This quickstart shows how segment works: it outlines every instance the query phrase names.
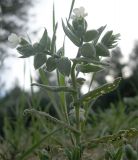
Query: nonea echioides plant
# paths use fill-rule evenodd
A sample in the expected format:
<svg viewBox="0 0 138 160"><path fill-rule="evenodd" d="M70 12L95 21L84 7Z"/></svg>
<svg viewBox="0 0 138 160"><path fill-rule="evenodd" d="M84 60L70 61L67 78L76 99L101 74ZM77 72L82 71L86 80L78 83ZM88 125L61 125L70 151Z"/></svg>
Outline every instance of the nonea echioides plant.
<svg viewBox="0 0 138 160"><path fill-rule="evenodd" d="M126 138L132 137L137 134L137 130L133 129L120 131L117 134L93 139L88 139L85 135L88 126L87 121L89 110L91 105L97 98L114 90L117 88L121 79L120 77L116 78L112 83L108 83L93 89L84 94L81 93L81 88L86 80L85 78L80 76L80 75L89 73L93 75L89 88L90 88L96 73L102 71L111 65L103 61L103 58L110 57L110 50L116 47L120 34L114 34L113 31L106 31L106 26L102 26L97 29L88 29L88 23L86 19L88 15L85 11L84 7L73 8L75 1L73 0L72 3L68 19L62 20L62 26L65 36L63 44L60 48L57 49L56 44L58 25L55 21L55 12L53 8L53 35L50 37L46 28L44 32L39 42L33 44L21 37L13 33L10 35L8 39L11 46L16 48L19 53L21 58L27 58L33 55L34 59L34 68L39 71L39 75L42 83L31 83L32 87L36 86L44 90L49 98L51 103L54 107L57 116L53 116L46 112L41 110L37 110L34 106L24 111L24 114L29 114L41 118L45 117L45 121L42 123L46 123L47 129L43 139L20 156L20 160L23 159L36 149L40 148L40 144L50 142L47 147L48 149L43 148L39 153L39 157L41 160L60 159L76 160L93 159L92 153L88 158L87 151L88 148L99 143L110 143L117 141L126 142ZM110 160L122 160L123 153L126 152L126 156L133 157L137 156L135 152L128 144L124 149L121 144L119 149L112 151L106 151L105 159ZM78 49L76 56L74 53L74 58L70 58L65 55L65 38L68 38ZM57 82L54 86L51 83L47 73L53 73ZM74 52L71 47L70 53ZM68 97L70 97L68 101Z"/></svg>

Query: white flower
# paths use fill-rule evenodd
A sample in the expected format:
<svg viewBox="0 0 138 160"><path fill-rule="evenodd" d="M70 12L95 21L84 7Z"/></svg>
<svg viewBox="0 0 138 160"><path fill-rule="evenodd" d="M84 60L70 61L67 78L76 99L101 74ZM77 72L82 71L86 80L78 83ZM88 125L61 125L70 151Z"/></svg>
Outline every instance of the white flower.
<svg viewBox="0 0 138 160"><path fill-rule="evenodd" d="M71 17L73 20L77 19L81 19L87 16L89 14L85 13L85 11L84 7L79 7L81 8L77 8L73 9L74 16L73 14Z"/></svg>
<svg viewBox="0 0 138 160"><path fill-rule="evenodd" d="M11 35L9 35L8 39L10 47L12 48L16 48L17 46L21 41L21 37L17 36L15 33L11 33Z"/></svg>

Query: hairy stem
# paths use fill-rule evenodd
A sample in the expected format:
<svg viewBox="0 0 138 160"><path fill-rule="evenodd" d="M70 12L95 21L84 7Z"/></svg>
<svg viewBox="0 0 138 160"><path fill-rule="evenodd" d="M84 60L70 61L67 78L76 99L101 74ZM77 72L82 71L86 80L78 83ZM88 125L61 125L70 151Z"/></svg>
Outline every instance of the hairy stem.
<svg viewBox="0 0 138 160"><path fill-rule="evenodd" d="M76 63L74 62L71 69L71 75L73 88L76 92L73 93L73 95L74 103L78 98L77 90L77 86L75 72ZM79 105L77 104L75 105L76 119L76 131L77 129L80 133L80 118L79 109ZM78 133L76 136L76 144L79 144L80 142L80 136Z"/></svg>

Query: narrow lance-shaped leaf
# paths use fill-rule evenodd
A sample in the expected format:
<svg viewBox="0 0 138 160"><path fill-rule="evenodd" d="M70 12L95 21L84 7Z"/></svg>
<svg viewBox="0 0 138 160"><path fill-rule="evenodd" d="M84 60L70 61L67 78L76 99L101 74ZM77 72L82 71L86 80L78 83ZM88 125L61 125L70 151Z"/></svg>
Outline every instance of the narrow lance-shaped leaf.
<svg viewBox="0 0 138 160"><path fill-rule="evenodd" d="M43 50L44 49L47 47L47 43L48 37L47 30L45 29L41 39L40 39L39 44Z"/></svg>
<svg viewBox="0 0 138 160"><path fill-rule="evenodd" d="M69 14L68 20L68 22L71 16L72 12L75 2L75 0L72 0L72 1Z"/></svg>
<svg viewBox="0 0 138 160"><path fill-rule="evenodd" d="M59 107L58 106L56 99L53 92L47 91L46 92L48 97L49 97L52 104L57 114L60 119L63 119L63 115L61 111L61 108ZM47 71L46 73L43 69L40 68L39 70L40 78L42 82L44 85L48 85L49 87L50 83L48 77Z"/></svg>
<svg viewBox="0 0 138 160"><path fill-rule="evenodd" d="M92 63L98 65L109 66L110 64L103 62L90 59L91 58L79 57L81 58L77 58L71 59L72 61L78 64L81 64L82 62L85 63Z"/></svg>
<svg viewBox="0 0 138 160"><path fill-rule="evenodd" d="M48 91L57 92L77 92L74 90L70 87L63 86L57 87L59 86L50 86L36 83L32 83L31 86L37 86L42 88Z"/></svg>
<svg viewBox="0 0 138 160"><path fill-rule="evenodd" d="M86 73L97 72L104 69L104 68L98 65L91 64L88 64L84 65L78 65L77 67L78 71L83 72L81 73Z"/></svg>
<svg viewBox="0 0 138 160"><path fill-rule="evenodd" d="M63 21L62 22L63 29L68 38L77 46L80 47L81 43L79 38L68 29L65 25Z"/></svg>
<svg viewBox="0 0 138 160"><path fill-rule="evenodd" d="M67 21L67 25L70 30L74 35L75 33L75 31L73 26L66 20Z"/></svg>
<svg viewBox="0 0 138 160"><path fill-rule="evenodd" d="M117 88L121 80L120 76L119 78L115 79L113 83L108 83L94 90L89 92L84 95L79 99L78 99L77 103L81 103L86 101L87 102L97 98L98 97L110 92Z"/></svg>
<svg viewBox="0 0 138 160"><path fill-rule="evenodd" d="M55 53L56 47L56 33L58 25L57 23L56 23L53 34L51 45L51 52L54 53Z"/></svg>
<svg viewBox="0 0 138 160"><path fill-rule="evenodd" d="M53 2L53 16L52 14L53 22L53 32L54 32L56 24L55 21L55 7Z"/></svg>
<svg viewBox="0 0 138 160"><path fill-rule="evenodd" d="M89 145L93 144L106 143L104 144L111 143L109 144L116 142L124 140L124 138L127 139L131 139L137 136L138 136L138 130L134 128L130 128L129 130L121 130L117 133L110 135L105 136L98 138L92 139L88 139L88 140L83 142L83 145L88 147Z"/></svg>
<svg viewBox="0 0 138 160"><path fill-rule="evenodd" d="M101 26L101 27L97 29L98 33L98 35L96 39L95 38L94 43L95 45L98 41L101 35L106 27L106 24L105 26Z"/></svg>

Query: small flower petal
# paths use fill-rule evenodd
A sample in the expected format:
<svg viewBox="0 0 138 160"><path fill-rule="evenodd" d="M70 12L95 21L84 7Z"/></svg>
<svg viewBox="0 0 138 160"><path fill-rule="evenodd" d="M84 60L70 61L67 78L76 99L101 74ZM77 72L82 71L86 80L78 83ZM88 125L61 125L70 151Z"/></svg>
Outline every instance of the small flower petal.
<svg viewBox="0 0 138 160"><path fill-rule="evenodd" d="M80 7L79 9L82 14L84 14L85 11L84 7Z"/></svg>
<svg viewBox="0 0 138 160"><path fill-rule="evenodd" d="M74 8L76 9L73 9L74 14L78 14L79 12L79 8Z"/></svg>
<svg viewBox="0 0 138 160"><path fill-rule="evenodd" d="M11 36L10 34L8 38L9 44L9 46L12 48L18 47L17 46L21 41L21 37L18 37L15 33L11 33Z"/></svg>
<svg viewBox="0 0 138 160"><path fill-rule="evenodd" d="M73 14L71 17L73 20L83 18L87 16L89 14L85 13L85 11L84 7L79 7L81 8L77 8L73 9L74 16Z"/></svg>
<svg viewBox="0 0 138 160"><path fill-rule="evenodd" d="M89 13L84 13L83 17L86 17L88 14Z"/></svg>

